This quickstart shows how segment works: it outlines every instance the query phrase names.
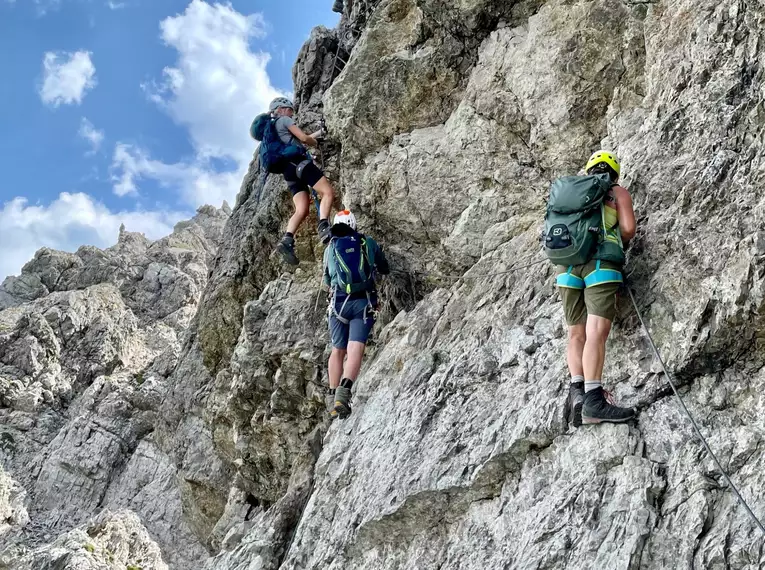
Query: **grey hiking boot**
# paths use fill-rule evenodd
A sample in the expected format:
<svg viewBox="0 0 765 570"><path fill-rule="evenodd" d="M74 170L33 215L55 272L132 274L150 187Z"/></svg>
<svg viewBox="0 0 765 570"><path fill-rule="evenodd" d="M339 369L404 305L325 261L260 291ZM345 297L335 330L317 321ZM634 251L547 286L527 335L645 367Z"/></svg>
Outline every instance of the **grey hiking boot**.
<svg viewBox="0 0 765 570"><path fill-rule="evenodd" d="M351 403L351 389L339 385L335 392L335 403L333 411L335 412L340 419L345 419L350 416L352 412Z"/></svg>
<svg viewBox="0 0 765 570"><path fill-rule="evenodd" d="M318 226L318 234L320 239L323 244L328 244L331 239L331 228L327 220L321 220Z"/></svg>
<svg viewBox="0 0 765 570"><path fill-rule="evenodd" d="M571 383L566 403L566 418L567 422L572 423L574 427L579 428L582 424L582 409L585 395L584 390L584 381Z"/></svg>
<svg viewBox="0 0 765 570"><path fill-rule="evenodd" d="M344 0L335 0L332 9L335 12L343 14L344 3Z"/></svg>
<svg viewBox="0 0 765 570"><path fill-rule="evenodd" d="M626 422L634 418L636 414L633 409L619 407L608 402L603 388L599 387L584 394L584 402L582 408L582 423L587 424L595 424L607 422L612 423L621 423Z"/></svg>
<svg viewBox="0 0 765 570"><path fill-rule="evenodd" d="M337 418L338 413L334 410L335 402L335 389L329 389L325 394L325 399L327 411L329 415L331 420Z"/></svg>
<svg viewBox="0 0 765 570"><path fill-rule="evenodd" d="M294 251L294 239L286 236L277 244L276 250L282 257L285 263L292 265L299 265L299 260Z"/></svg>

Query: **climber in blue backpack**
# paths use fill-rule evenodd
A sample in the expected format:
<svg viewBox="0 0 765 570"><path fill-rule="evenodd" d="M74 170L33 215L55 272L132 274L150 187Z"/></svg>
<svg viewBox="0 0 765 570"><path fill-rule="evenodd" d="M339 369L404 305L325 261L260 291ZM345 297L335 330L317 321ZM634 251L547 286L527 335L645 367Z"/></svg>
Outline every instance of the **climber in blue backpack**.
<svg viewBox="0 0 765 570"><path fill-rule="evenodd" d="M617 423L628 421L636 415L633 409L619 407L609 402L601 383L607 340L616 311L618 292L623 282L622 267L625 261L625 244L635 236L636 224L631 197L627 189L617 184L620 172L619 162L612 152L600 151L593 154L585 167L586 176L563 176L552 183L545 218L545 253L556 266L556 281L562 301L566 322L569 328L567 358L571 378L566 410L574 426L606 422Z"/></svg>
<svg viewBox="0 0 765 570"><path fill-rule="evenodd" d="M329 329L332 345L332 350L328 364L330 389L328 395L328 405L331 417L347 418L351 413L351 388L359 373L366 343L375 323L378 302L374 273L389 274L389 265L379 245L371 238L357 232L355 216L347 209L336 214L331 231L332 238L324 253L324 284L330 288L331 295L328 310Z"/></svg>
<svg viewBox="0 0 765 570"><path fill-rule="evenodd" d="M321 241L326 244L330 239L329 218L334 197L334 191L329 181L314 162L304 145L318 146L318 138L324 135L322 130L310 135L303 132L293 121L294 105L288 98L278 97L269 104L269 113L264 113L255 118L250 129L251 136L260 143L259 155L261 167L268 173L282 174L292 194L295 207L295 212L288 222L286 232L276 248L287 264L298 265L299 261L294 250L295 242L294 237L299 227L307 216L310 208L311 199L309 187L314 189L321 195L318 230Z"/></svg>

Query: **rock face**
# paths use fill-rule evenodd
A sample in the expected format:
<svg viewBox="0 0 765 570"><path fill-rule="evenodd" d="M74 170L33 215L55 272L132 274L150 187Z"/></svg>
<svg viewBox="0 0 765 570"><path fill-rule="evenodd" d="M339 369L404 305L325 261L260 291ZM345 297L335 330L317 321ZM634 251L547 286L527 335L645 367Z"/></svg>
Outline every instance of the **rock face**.
<svg viewBox="0 0 765 570"><path fill-rule="evenodd" d="M736 0L562 0L532 1L348 0L338 30L315 29L294 70L299 123L314 129L323 113L332 137L318 157L338 191L338 204L353 208L362 230L380 240L396 273L380 281L384 308L355 390L353 416L330 425L322 408L328 338L319 286L321 251L312 217L297 236L300 265L289 272L270 254L292 208L283 182L273 175L261 189L256 164L252 164L230 217L207 210L158 246L124 233L113 251L82 250L74 255L40 252L19 277L7 280L0 295L0 373L3 463L15 483L0 476L0 513L5 567L41 567L66 554L62 568L83 568L118 543L124 565L140 552L151 568L262 569L609 569L765 568L765 539L732 495L681 412L625 295L609 342L604 382L620 402L640 409L636 425L568 427L562 411L567 389L566 331L550 265L540 261L538 239L547 189L557 175L577 172L594 149L610 148L623 160L623 182L632 192L639 223L626 270L647 325L710 444L760 519L765 518L764 398L765 197L759 189L765 167L763 61L765 8ZM76 546L89 534L94 552ZM348 62L335 67L335 52Z"/></svg>

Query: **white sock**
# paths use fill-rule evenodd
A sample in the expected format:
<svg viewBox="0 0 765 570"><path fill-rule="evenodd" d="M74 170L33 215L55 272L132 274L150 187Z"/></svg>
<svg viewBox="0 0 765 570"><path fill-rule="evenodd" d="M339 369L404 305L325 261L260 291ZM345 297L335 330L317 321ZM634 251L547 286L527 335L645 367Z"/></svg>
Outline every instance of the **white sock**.
<svg viewBox="0 0 765 570"><path fill-rule="evenodd" d="M576 376L572 376L570 381L571 383L584 382L584 376L578 375Z"/></svg>
<svg viewBox="0 0 765 570"><path fill-rule="evenodd" d="M586 380L584 385L585 393L589 392L598 388L602 388L601 380L599 379L597 380Z"/></svg>

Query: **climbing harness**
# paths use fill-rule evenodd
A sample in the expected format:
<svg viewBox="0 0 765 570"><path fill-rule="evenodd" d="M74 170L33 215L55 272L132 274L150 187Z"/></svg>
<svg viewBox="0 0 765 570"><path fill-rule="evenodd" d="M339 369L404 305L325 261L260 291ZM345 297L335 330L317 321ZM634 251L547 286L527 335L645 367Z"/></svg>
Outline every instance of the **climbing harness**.
<svg viewBox="0 0 765 570"><path fill-rule="evenodd" d="M349 295L346 296L342 305L339 311L336 309L337 295L337 287L333 287L331 294L331 300L328 307L328 314L330 317L334 316L339 322L345 325L350 325L350 320L342 316L344 310L348 301L352 297ZM363 320L366 325L370 312L375 319L377 312L372 303L370 294L367 290L365 293L367 301L367 305L364 310L363 316Z"/></svg>
<svg viewBox="0 0 765 570"><path fill-rule="evenodd" d="M691 422L698 437L709 455L735 495L748 514L765 535L765 527L749 506L727 473L723 468L720 462L703 435L698 424L688 409L684 401L680 395L674 382L657 348L640 312L633 292L630 286L626 287L639 321L654 354L658 360L671 387L684 412Z"/></svg>

